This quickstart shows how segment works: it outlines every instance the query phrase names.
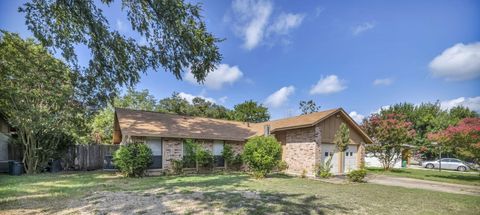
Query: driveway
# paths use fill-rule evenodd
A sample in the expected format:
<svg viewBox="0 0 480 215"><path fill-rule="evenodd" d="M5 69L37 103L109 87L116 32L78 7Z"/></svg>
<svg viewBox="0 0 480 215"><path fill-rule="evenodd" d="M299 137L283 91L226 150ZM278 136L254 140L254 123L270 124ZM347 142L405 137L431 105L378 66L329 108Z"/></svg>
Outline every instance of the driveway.
<svg viewBox="0 0 480 215"><path fill-rule="evenodd" d="M369 183L379 184L383 185L404 187L407 188L413 188L430 190L437 191L452 193L480 196L480 187L478 186L463 185L447 183L416 179L406 178L400 177L396 177L381 175L369 175L367 179Z"/></svg>

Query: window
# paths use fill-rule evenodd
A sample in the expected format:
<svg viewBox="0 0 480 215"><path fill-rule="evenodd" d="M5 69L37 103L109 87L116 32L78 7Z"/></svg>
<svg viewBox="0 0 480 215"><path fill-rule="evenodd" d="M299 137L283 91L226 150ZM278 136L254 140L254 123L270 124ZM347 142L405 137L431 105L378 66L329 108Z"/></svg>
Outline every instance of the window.
<svg viewBox="0 0 480 215"><path fill-rule="evenodd" d="M215 167L224 167L224 160L222 155L224 147L224 141L219 140L215 140L213 144L213 148L214 164Z"/></svg>
<svg viewBox="0 0 480 215"><path fill-rule="evenodd" d="M325 152L324 156L327 157L329 156L329 153L327 152Z"/></svg>
<svg viewBox="0 0 480 215"><path fill-rule="evenodd" d="M457 159L451 159L451 162L460 163L461 163L463 162Z"/></svg>
<svg viewBox="0 0 480 215"><path fill-rule="evenodd" d="M350 156L353 156L353 152L350 152Z"/></svg>

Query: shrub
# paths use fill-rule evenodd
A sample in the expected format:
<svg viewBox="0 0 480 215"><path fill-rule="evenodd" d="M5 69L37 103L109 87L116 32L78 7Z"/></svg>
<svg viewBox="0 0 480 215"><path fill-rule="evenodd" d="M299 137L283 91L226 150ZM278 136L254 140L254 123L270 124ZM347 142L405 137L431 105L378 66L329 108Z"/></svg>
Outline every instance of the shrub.
<svg viewBox="0 0 480 215"><path fill-rule="evenodd" d="M150 148L145 144L136 143L132 144L123 145L115 152L114 157L114 162L115 166L119 169L122 174L128 177L141 177L145 175L147 169L152 163L152 152Z"/></svg>
<svg viewBox="0 0 480 215"><path fill-rule="evenodd" d="M214 157L211 151L205 149L200 147L196 151L196 160L200 168L201 167L205 168L209 168L213 167L214 159Z"/></svg>
<svg viewBox="0 0 480 215"><path fill-rule="evenodd" d="M348 179L353 182L363 182L363 180L365 177L367 173L368 172L364 169L360 169L358 170L354 170L347 174Z"/></svg>
<svg viewBox="0 0 480 215"><path fill-rule="evenodd" d="M172 163L172 169L174 174L182 174L183 172L183 168L184 164L183 160L173 160L171 161Z"/></svg>
<svg viewBox="0 0 480 215"><path fill-rule="evenodd" d="M288 163L287 165L286 161L280 161L279 163L278 161L277 170L281 172L282 172L286 170L287 168L288 170Z"/></svg>
<svg viewBox="0 0 480 215"><path fill-rule="evenodd" d="M331 163L333 156L329 156L329 158L325 163L321 163L317 165L316 166L316 176L319 177L324 178L328 178L332 176L331 172L330 172L332 168L332 164Z"/></svg>
<svg viewBox="0 0 480 215"><path fill-rule="evenodd" d="M272 171L272 169L276 167L280 159L281 155L281 146L274 137L270 136L267 137L263 136L258 136L250 139L245 145L243 154L243 158L249 167L254 173L254 176L258 178L262 178Z"/></svg>
<svg viewBox="0 0 480 215"><path fill-rule="evenodd" d="M226 168L229 169L240 169L243 163L242 156L241 154L235 154L231 145L225 145L222 153L222 157L223 157L226 164Z"/></svg>

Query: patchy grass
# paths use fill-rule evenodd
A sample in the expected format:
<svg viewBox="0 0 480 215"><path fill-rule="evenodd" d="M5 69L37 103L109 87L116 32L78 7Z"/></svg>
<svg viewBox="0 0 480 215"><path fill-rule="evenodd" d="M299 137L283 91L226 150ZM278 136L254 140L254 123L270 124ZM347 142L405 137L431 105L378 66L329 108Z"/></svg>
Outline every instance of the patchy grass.
<svg viewBox="0 0 480 215"><path fill-rule="evenodd" d="M283 212L289 214L476 214L480 209L480 197L386 186L365 183L340 185L326 183L315 180L296 178L280 175L274 175L262 180L251 179L246 174L220 174L185 176L171 176L149 177L137 179L123 178L112 173L96 172L56 174L42 174L31 176L12 176L0 175L0 213L29 214L71 213L104 214L108 213L127 214L154 214L163 213L186 214L267 214Z"/></svg>
<svg viewBox="0 0 480 215"><path fill-rule="evenodd" d="M380 168L367 168L369 173L378 174L388 175L392 176L405 177L417 179L428 180L442 182L452 183L459 184L480 186L480 173L466 173L447 171L442 171L414 169L394 169L390 171L385 171Z"/></svg>

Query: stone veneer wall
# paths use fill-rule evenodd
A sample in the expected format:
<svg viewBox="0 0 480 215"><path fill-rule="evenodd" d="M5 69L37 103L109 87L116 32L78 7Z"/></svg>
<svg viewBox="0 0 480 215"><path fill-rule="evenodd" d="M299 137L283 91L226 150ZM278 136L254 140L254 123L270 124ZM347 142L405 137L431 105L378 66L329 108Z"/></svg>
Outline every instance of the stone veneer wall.
<svg viewBox="0 0 480 215"><path fill-rule="evenodd" d="M166 169L171 169L172 165L172 160L179 160L183 158L183 140L181 139L175 139L165 138L162 140L163 144L163 168Z"/></svg>
<svg viewBox="0 0 480 215"><path fill-rule="evenodd" d="M314 141L318 138L316 138L319 134L315 135L315 131L314 127L295 129L286 131L286 139L284 149L284 159L288 165L288 168L285 173L299 175L306 171L306 175L310 177L315 176L315 166L317 163L320 148L318 144Z"/></svg>

